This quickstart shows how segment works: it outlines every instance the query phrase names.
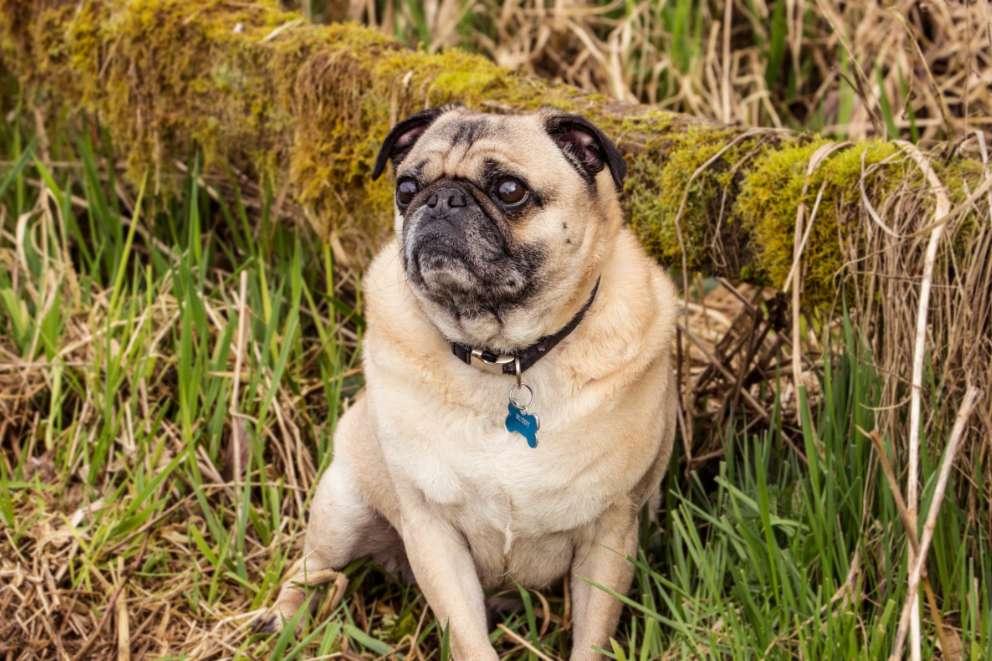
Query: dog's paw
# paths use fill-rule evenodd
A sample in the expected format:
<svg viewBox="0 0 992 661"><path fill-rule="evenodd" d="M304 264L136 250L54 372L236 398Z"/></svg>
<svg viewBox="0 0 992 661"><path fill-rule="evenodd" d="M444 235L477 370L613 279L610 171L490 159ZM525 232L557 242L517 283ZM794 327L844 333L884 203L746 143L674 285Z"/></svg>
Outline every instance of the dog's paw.
<svg viewBox="0 0 992 661"><path fill-rule="evenodd" d="M256 617L252 622L251 628L254 633L263 634L275 634L281 632L285 624L285 620L280 613L273 609L269 609Z"/></svg>
<svg viewBox="0 0 992 661"><path fill-rule="evenodd" d="M281 632L291 620L301 618L293 618L308 601L304 590L288 583L283 586L275 603L252 621L253 632L271 634ZM309 602L311 613L316 601L311 599Z"/></svg>

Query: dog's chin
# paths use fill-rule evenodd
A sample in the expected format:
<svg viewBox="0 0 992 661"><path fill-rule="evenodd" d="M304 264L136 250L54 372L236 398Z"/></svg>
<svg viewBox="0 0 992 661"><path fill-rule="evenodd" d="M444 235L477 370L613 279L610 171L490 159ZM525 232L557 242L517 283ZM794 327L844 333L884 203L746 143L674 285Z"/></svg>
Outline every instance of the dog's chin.
<svg viewBox="0 0 992 661"><path fill-rule="evenodd" d="M498 330L504 312L514 304L512 293L488 281L472 263L471 258L456 251L447 249L439 250L432 249L419 252L408 266L407 277L419 297L432 304L429 312L432 322L450 337L461 337L461 341L469 341L461 335L468 330L466 324L473 327L481 323L485 328L482 337L488 337Z"/></svg>
<svg viewBox="0 0 992 661"><path fill-rule="evenodd" d="M417 271L417 278L425 292L433 297L444 299L462 298L477 295L480 288L481 282L464 257L456 253L446 252L431 252L418 255L416 267Z"/></svg>
<svg viewBox="0 0 992 661"><path fill-rule="evenodd" d="M462 305L466 301L478 296L482 288L482 282L470 262L469 257L461 251L446 245L426 245L415 248L407 265L407 276L415 288L428 298L438 303L449 305Z"/></svg>
<svg viewBox="0 0 992 661"><path fill-rule="evenodd" d="M536 290L537 285L531 273L503 254L503 263L482 251L479 245L464 245L444 237L431 236L415 241L405 252L405 267L407 280L431 322L449 339L472 344L486 343L501 332L509 312L527 305Z"/></svg>

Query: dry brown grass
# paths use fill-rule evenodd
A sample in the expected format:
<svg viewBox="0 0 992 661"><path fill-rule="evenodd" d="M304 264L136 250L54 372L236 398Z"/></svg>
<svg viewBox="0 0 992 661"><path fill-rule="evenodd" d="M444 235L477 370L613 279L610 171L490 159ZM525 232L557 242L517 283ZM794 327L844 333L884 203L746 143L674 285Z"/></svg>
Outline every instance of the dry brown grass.
<svg viewBox="0 0 992 661"><path fill-rule="evenodd" d="M751 126L803 128L853 138L884 135L940 139L963 137L973 129L992 131L992 5L986 0L971 2L940 2L915 0L847 2L820 0L703 0L626 3L573 0L545 1L435 0L422 3L423 15L413 15L409 4L392 0L384 3L356 2L338 11L435 50L457 45L477 49L505 67L565 82L624 101L641 102L726 123Z"/></svg>

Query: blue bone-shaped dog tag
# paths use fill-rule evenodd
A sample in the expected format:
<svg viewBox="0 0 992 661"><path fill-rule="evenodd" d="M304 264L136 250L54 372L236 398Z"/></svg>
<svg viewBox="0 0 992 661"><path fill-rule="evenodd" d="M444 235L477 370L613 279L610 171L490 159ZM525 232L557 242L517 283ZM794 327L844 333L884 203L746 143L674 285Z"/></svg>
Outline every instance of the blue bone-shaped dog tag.
<svg viewBox="0 0 992 661"><path fill-rule="evenodd" d="M537 432L540 426L538 417L533 414L527 413L526 409L518 407L512 401L508 403L508 414L506 418L505 425L506 430L512 433L517 433L523 436L527 441L529 447L533 448L537 448Z"/></svg>

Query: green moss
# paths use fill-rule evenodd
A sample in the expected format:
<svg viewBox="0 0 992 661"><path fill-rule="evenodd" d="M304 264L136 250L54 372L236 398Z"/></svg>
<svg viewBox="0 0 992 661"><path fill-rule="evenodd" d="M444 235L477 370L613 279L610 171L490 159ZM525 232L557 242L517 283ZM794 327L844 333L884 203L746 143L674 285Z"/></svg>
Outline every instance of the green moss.
<svg viewBox="0 0 992 661"><path fill-rule="evenodd" d="M862 221L859 180L862 176L862 169L883 162L896 154L897 149L893 144L877 140L867 141L835 152L820 164L807 179L806 173L811 157L827 141L816 139L809 143L770 151L760 158L744 179L737 201L737 214L746 229L753 237L758 264L773 286L783 286L792 267L796 215L800 203L805 203L808 219L822 188L822 194L803 255L805 295L813 303L823 302L833 297L836 279L844 262L842 243L857 243L863 234L859 225ZM865 183L866 189L876 199L886 193L878 187L898 181L905 165L902 160L892 159L891 164L869 176Z"/></svg>
<svg viewBox="0 0 992 661"><path fill-rule="evenodd" d="M733 143L735 132L729 128L691 127L666 136L633 161L629 183L625 192L629 201L632 227L649 250L667 264L679 267L685 262L688 269L737 274L747 264L750 249L747 235L743 235L735 212L734 203L741 172L754 157L769 145L759 137L749 138ZM657 151L664 153L664 158L659 158Z"/></svg>
<svg viewBox="0 0 992 661"><path fill-rule="evenodd" d="M984 182L986 172L981 162L976 160L952 159L932 163L939 179L945 184L952 209L957 208ZM975 250L976 238L988 229L988 215L980 213L964 213L946 227L946 244L950 247L954 260L959 264L969 262L969 254ZM921 177L921 188L927 188Z"/></svg>
<svg viewBox="0 0 992 661"><path fill-rule="evenodd" d="M673 253L678 254L679 247L665 242L662 229L671 222L666 216L666 211L661 202L661 189L659 184L664 167L652 153L641 153L628 160L628 177L625 184L624 195L628 222L647 250L653 254L663 256L667 254L670 260Z"/></svg>

